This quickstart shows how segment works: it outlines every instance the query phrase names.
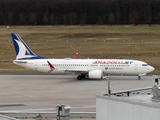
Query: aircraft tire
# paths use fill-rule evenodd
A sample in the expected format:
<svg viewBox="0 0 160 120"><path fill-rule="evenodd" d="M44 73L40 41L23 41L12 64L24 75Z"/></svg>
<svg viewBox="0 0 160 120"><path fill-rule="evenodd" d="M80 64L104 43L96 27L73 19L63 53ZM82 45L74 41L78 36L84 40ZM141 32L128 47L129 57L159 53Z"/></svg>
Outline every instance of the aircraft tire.
<svg viewBox="0 0 160 120"><path fill-rule="evenodd" d="M81 78L83 77L79 75L77 78L79 80L83 79Z"/></svg>
<svg viewBox="0 0 160 120"><path fill-rule="evenodd" d="M139 77L136 79L141 80L141 76L137 76Z"/></svg>

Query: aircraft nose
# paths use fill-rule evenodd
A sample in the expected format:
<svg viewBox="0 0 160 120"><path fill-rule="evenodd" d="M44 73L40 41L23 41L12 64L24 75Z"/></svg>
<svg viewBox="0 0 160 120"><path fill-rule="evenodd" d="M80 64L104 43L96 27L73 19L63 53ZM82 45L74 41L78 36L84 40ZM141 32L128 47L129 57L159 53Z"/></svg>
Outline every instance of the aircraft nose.
<svg viewBox="0 0 160 120"><path fill-rule="evenodd" d="M154 67L150 66L149 67L150 72L154 71L156 69Z"/></svg>

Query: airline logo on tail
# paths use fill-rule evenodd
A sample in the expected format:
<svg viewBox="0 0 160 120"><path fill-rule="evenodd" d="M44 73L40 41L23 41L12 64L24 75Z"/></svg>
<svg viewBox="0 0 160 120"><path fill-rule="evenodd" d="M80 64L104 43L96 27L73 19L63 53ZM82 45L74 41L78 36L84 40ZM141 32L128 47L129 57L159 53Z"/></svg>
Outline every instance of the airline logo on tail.
<svg viewBox="0 0 160 120"><path fill-rule="evenodd" d="M38 56L31 51L31 50L25 43L19 35L15 33L11 33L12 38L14 45L17 57L16 55L16 59L18 60L33 59L46 59L40 56Z"/></svg>

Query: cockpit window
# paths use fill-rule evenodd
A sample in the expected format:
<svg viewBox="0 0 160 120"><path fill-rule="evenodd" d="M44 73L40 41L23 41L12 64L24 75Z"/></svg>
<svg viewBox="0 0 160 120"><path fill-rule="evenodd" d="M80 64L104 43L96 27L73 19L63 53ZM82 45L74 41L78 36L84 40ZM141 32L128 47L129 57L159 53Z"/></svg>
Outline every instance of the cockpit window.
<svg viewBox="0 0 160 120"><path fill-rule="evenodd" d="M148 64L142 64L142 66L148 66Z"/></svg>

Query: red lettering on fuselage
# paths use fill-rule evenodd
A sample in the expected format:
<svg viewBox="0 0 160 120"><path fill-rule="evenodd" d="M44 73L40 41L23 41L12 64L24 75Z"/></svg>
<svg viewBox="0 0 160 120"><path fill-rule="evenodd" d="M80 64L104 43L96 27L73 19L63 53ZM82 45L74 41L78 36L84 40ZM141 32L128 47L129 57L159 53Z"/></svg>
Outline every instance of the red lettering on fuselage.
<svg viewBox="0 0 160 120"><path fill-rule="evenodd" d="M97 64L97 61L96 61L92 64Z"/></svg>
<svg viewBox="0 0 160 120"><path fill-rule="evenodd" d="M123 64L123 61L96 61L94 62L92 63L94 64Z"/></svg>
<svg viewBox="0 0 160 120"><path fill-rule="evenodd" d="M123 64L123 61L119 61L118 64Z"/></svg>

